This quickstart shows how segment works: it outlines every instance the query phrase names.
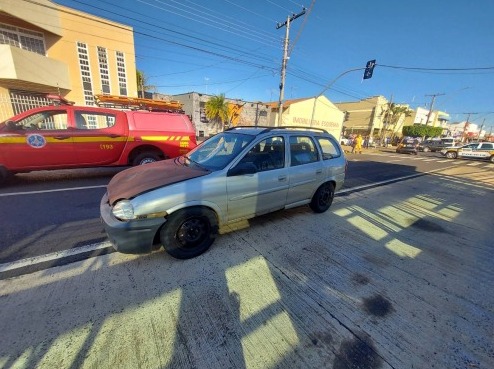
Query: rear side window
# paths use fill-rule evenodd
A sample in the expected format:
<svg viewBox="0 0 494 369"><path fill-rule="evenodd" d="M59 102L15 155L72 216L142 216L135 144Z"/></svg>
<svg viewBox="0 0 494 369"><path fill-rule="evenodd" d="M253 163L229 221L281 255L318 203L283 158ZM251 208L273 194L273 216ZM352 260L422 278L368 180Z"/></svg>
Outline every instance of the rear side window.
<svg viewBox="0 0 494 369"><path fill-rule="evenodd" d="M317 137L317 139L321 148L323 157L323 160L326 160L341 156L341 152L339 148L335 143L335 142L330 139L326 137Z"/></svg>
<svg viewBox="0 0 494 369"><path fill-rule="evenodd" d="M115 125L116 119L116 115L109 113L98 113L93 111L89 112L81 111L75 111L75 121L77 129L102 129L111 127Z"/></svg>
<svg viewBox="0 0 494 369"><path fill-rule="evenodd" d="M494 148L494 144L492 143L482 143L480 148L484 150L493 150Z"/></svg>
<svg viewBox="0 0 494 369"><path fill-rule="evenodd" d="M305 136L291 136L289 141L290 143L290 148L291 166L295 166L309 163L318 161L319 159L317 148L314 142L311 137Z"/></svg>

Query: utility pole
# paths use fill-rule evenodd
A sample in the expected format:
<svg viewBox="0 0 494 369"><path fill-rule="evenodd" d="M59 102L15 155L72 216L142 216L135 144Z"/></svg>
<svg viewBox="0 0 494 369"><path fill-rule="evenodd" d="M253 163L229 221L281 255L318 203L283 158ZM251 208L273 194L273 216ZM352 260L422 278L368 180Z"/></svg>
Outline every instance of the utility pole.
<svg viewBox="0 0 494 369"><path fill-rule="evenodd" d="M288 58L289 31L290 26L290 22L298 18L306 13L306 9L304 7L301 13L296 14L292 14L292 16L287 17L287 20L283 23L277 23L276 30L286 25L286 29L284 43L284 48L282 64L281 73L281 80L279 88L280 88L279 101L279 105L278 120L276 126L282 126L282 117L284 94L284 88L286 73L286 69Z"/></svg>
<svg viewBox="0 0 494 369"><path fill-rule="evenodd" d="M482 130L485 124L485 120L487 119L484 118L479 130L478 137L477 135L477 140L480 140L480 136L482 132Z"/></svg>
<svg viewBox="0 0 494 369"><path fill-rule="evenodd" d="M470 116L474 114L479 114L477 113L464 113L462 114L467 114L467 118L465 123L462 135L461 142L464 142L465 137L466 133L467 130L470 124L469 122Z"/></svg>
<svg viewBox="0 0 494 369"><path fill-rule="evenodd" d="M426 123L426 127L428 124L429 120L432 113L432 111L434 103L436 96L441 96L446 94L443 93L436 93L438 94L426 95L424 96L432 96L432 99L429 111L427 116Z"/></svg>

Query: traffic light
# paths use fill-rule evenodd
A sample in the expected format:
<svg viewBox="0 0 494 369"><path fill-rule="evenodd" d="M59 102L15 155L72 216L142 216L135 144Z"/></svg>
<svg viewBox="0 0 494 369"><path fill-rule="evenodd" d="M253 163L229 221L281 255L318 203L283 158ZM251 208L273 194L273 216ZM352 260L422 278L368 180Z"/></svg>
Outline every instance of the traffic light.
<svg viewBox="0 0 494 369"><path fill-rule="evenodd" d="M376 60L375 59L367 62L363 77L363 79L369 79L372 77L373 71L374 68L376 64Z"/></svg>

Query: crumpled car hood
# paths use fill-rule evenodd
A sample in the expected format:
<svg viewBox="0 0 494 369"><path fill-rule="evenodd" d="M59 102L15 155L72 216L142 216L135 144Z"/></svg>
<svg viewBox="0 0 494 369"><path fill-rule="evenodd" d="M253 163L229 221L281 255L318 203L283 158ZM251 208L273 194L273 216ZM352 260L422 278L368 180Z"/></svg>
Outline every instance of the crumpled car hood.
<svg viewBox="0 0 494 369"><path fill-rule="evenodd" d="M154 189L193 178L209 174L209 171L201 168L195 168L183 165L179 162L179 158L175 158L142 165L127 169L115 175L108 184L107 189L109 202L112 206L116 201L123 199L129 199Z"/></svg>

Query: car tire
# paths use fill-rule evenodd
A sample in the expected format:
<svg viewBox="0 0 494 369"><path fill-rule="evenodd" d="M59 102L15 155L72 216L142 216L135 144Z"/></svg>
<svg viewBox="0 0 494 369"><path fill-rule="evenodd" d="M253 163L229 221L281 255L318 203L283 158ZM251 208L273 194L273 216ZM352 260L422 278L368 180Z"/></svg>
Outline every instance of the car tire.
<svg viewBox="0 0 494 369"><path fill-rule="evenodd" d="M423 147L423 152L429 152L432 150L428 147L427 146Z"/></svg>
<svg viewBox="0 0 494 369"><path fill-rule="evenodd" d="M456 159L457 157L457 153L453 151L450 151L446 152L445 156L449 159Z"/></svg>
<svg viewBox="0 0 494 369"><path fill-rule="evenodd" d="M10 178L11 173L5 168L2 166L0 166L0 184L1 184L6 181L9 176Z"/></svg>
<svg viewBox="0 0 494 369"><path fill-rule="evenodd" d="M309 205L312 210L316 213L322 213L328 210L332 203L334 196L335 192L334 185L328 182L329 183L325 183L319 187L313 196Z"/></svg>
<svg viewBox="0 0 494 369"><path fill-rule="evenodd" d="M177 259L187 259L195 257L207 251L215 239L218 233L218 223L217 218L214 212L204 207L192 207L179 210L171 214L166 222L160 230L160 240L164 248L168 254Z"/></svg>
<svg viewBox="0 0 494 369"><path fill-rule="evenodd" d="M494 155L492 155L489 159L490 162L493 163L494 163Z"/></svg>
<svg viewBox="0 0 494 369"><path fill-rule="evenodd" d="M155 152L150 151L148 152L144 152L140 154L139 154L133 159L132 164L134 166L142 165L154 162L161 160L160 156Z"/></svg>

